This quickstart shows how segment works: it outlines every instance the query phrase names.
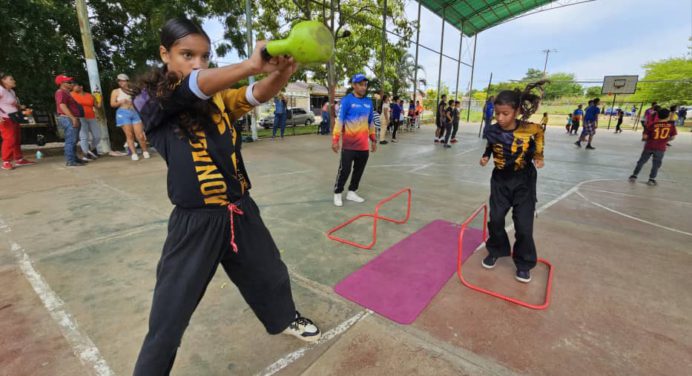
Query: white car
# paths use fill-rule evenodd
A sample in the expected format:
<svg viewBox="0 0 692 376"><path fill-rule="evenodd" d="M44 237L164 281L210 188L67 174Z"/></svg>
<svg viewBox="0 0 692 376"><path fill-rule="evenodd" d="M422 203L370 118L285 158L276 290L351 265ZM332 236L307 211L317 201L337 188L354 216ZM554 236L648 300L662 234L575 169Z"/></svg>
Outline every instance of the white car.
<svg viewBox="0 0 692 376"><path fill-rule="evenodd" d="M315 117L313 113L301 108L289 108L288 111L286 123L287 126L309 125L315 122ZM273 115L262 118L260 121L260 124L263 128L268 129L272 128L274 123L274 115Z"/></svg>

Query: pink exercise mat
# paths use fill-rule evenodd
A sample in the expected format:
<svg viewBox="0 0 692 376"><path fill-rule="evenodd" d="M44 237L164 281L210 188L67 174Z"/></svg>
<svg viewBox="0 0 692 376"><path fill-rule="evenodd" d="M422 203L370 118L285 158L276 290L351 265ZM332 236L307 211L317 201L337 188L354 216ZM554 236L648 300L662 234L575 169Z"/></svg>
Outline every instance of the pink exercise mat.
<svg viewBox="0 0 692 376"><path fill-rule="evenodd" d="M391 247L337 284L334 289L340 295L356 303L396 322L402 324L411 324L455 272L457 262L459 225L441 220L435 220ZM467 228L464 236L463 255L465 261L482 242L482 230Z"/></svg>

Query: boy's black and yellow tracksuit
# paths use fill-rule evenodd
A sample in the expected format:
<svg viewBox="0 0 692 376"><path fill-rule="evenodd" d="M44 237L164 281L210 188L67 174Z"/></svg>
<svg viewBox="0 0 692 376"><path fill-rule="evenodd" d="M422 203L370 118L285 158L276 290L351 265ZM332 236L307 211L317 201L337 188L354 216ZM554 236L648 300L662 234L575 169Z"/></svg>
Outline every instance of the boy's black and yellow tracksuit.
<svg viewBox="0 0 692 376"><path fill-rule="evenodd" d="M488 224L489 236L486 246L491 256L495 257L512 256L518 270L529 270L535 267L537 261L536 250L533 238L533 225L536 200L536 185L537 173L531 159L543 160L544 134L542 127L538 124L517 121L517 128L511 131L505 131L496 123L488 127L486 132L487 144L483 157L493 157L495 167L491 179L491 191L489 203L490 217ZM512 253L508 236L505 230L505 216L511 208L516 240Z"/></svg>

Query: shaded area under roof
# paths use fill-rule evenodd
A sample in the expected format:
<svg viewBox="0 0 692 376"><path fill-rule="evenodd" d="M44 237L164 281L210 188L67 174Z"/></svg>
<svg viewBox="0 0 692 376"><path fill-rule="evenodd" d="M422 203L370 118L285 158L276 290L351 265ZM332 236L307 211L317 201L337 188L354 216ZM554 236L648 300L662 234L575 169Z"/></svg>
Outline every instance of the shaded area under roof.
<svg viewBox="0 0 692 376"><path fill-rule="evenodd" d="M553 0L418 0L422 5L449 23L469 37L519 15L552 2Z"/></svg>

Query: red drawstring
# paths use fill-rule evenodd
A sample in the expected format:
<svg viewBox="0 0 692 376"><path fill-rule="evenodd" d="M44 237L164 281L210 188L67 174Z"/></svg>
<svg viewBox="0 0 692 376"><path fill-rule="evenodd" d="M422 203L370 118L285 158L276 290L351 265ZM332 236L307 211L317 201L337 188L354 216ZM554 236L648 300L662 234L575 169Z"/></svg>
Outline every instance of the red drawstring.
<svg viewBox="0 0 692 376"><path fill-rule="evenodd" d="M230 244L232 248L232 250L236 253L238 253L238 248L235 242L234 225L234 214L242 215L244 214L242 210L238 208L235 204L231 203L227 206L230 216L231 238Z"/></svg>

